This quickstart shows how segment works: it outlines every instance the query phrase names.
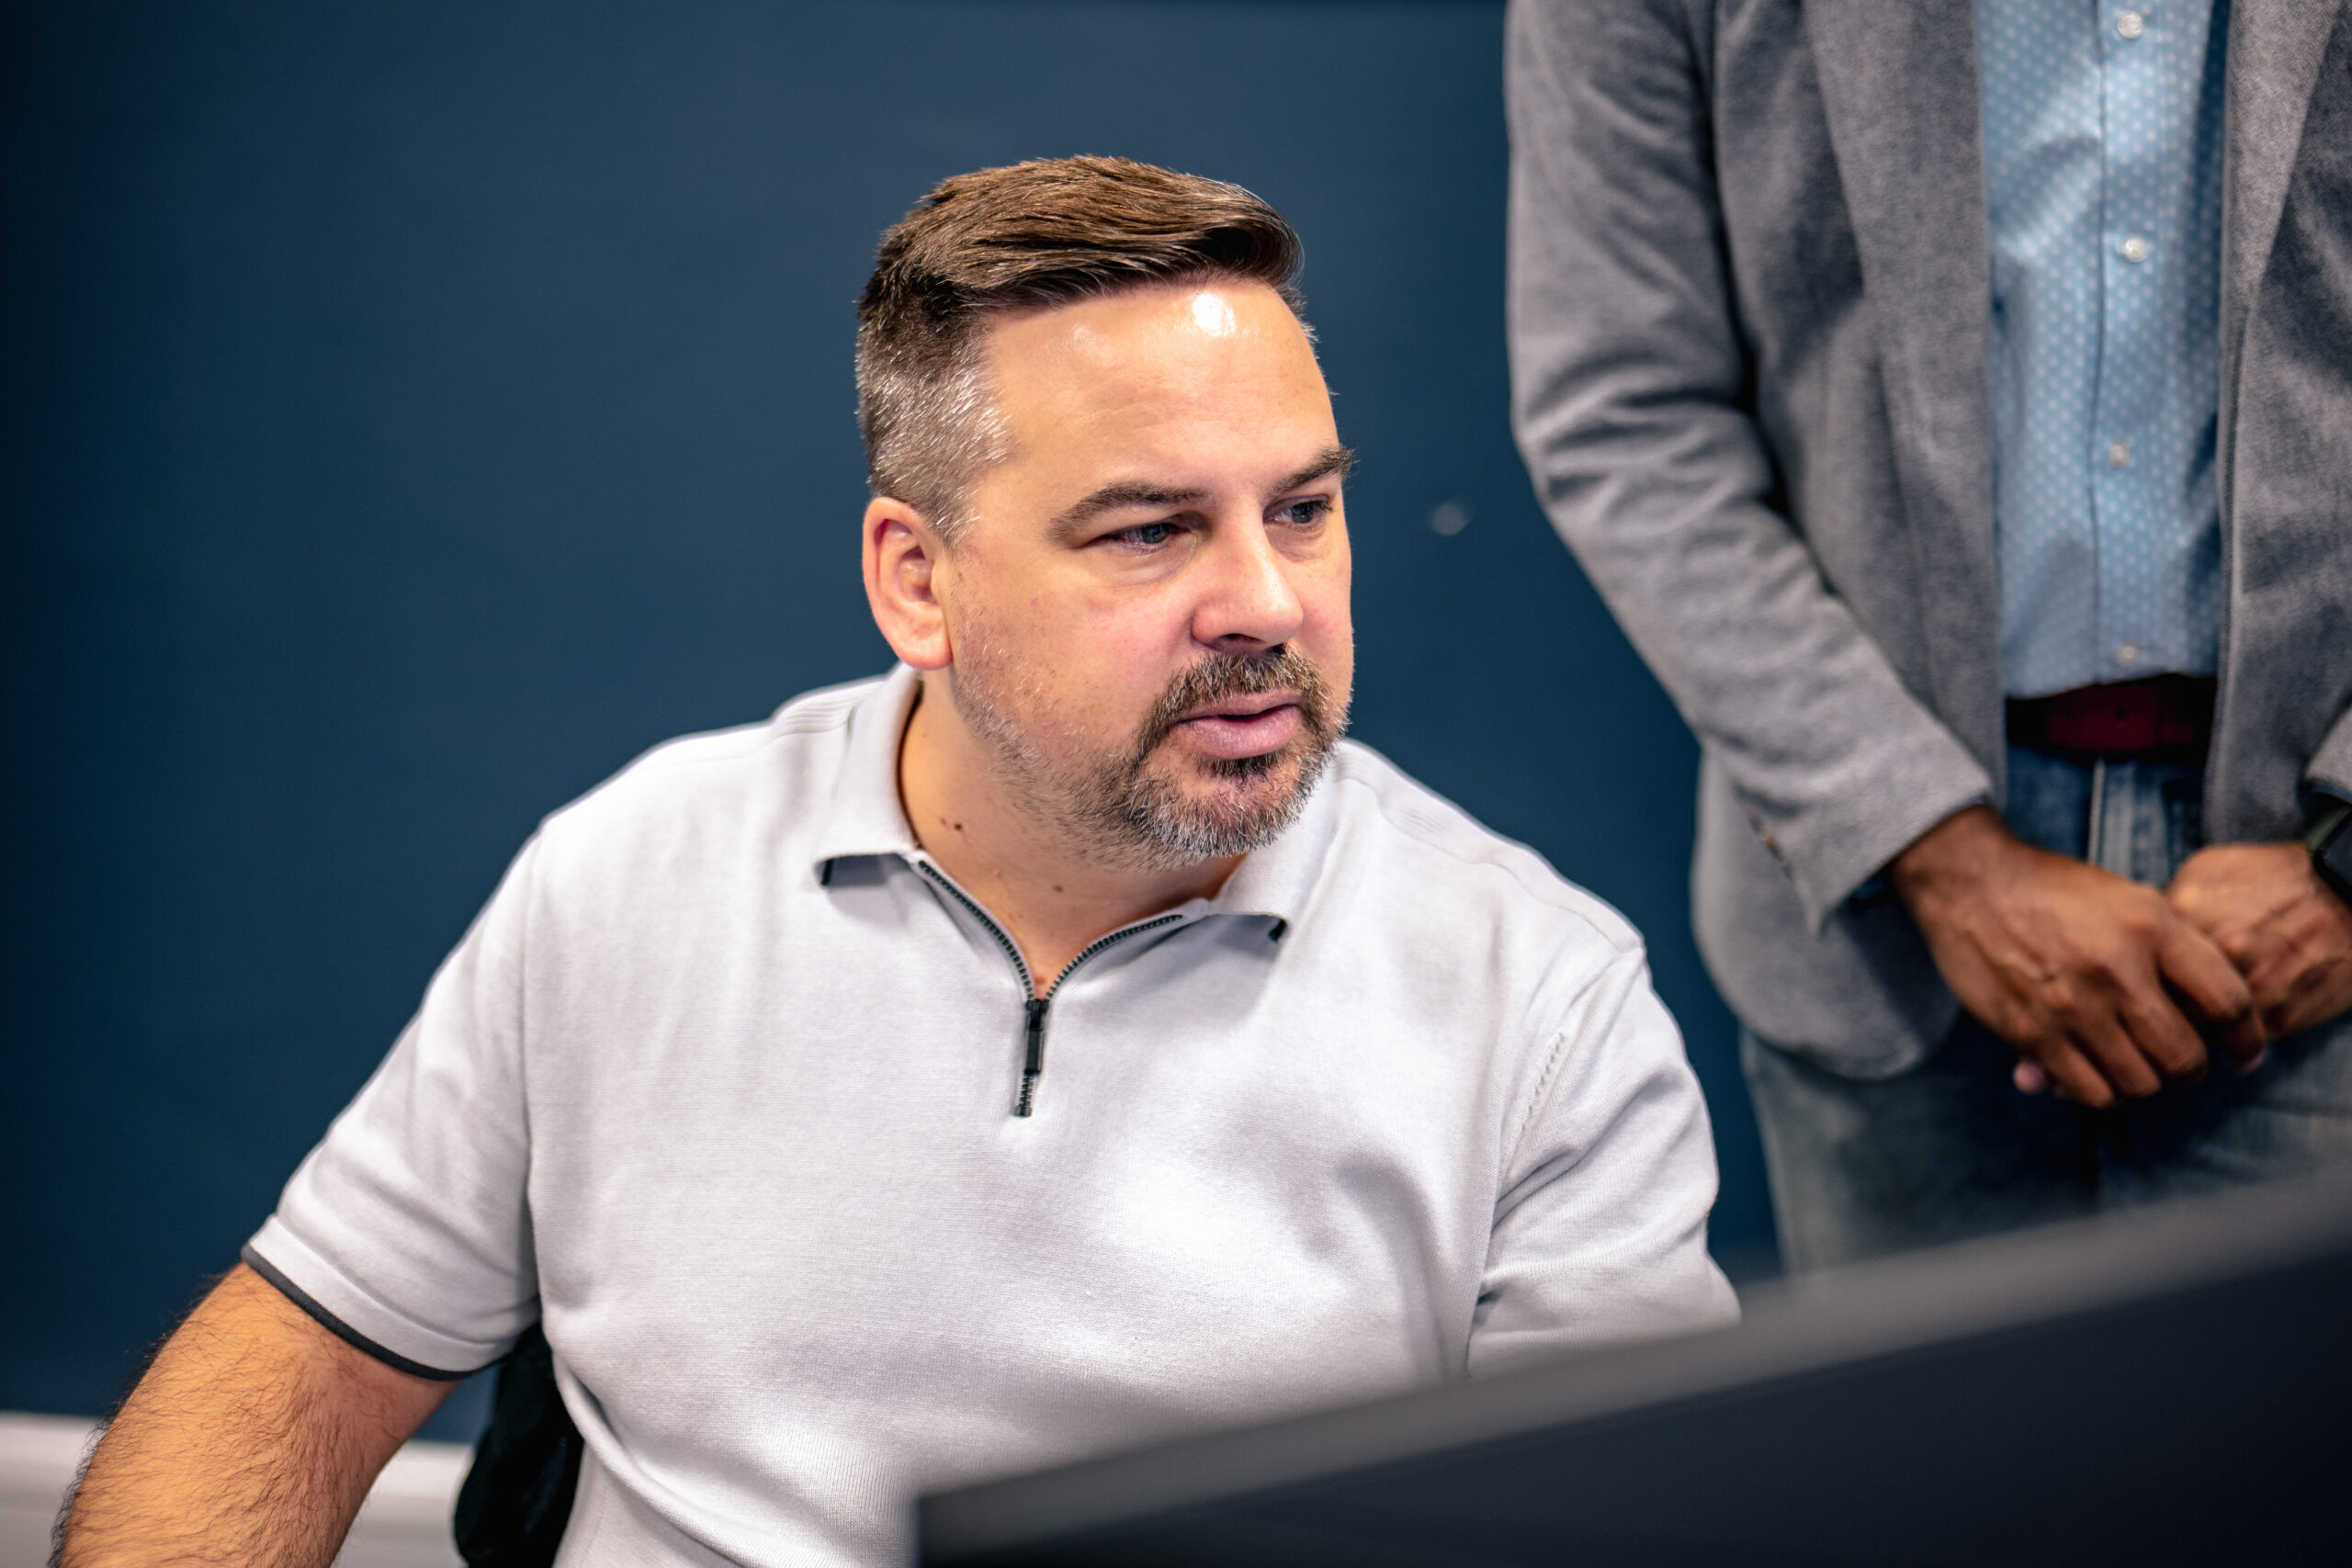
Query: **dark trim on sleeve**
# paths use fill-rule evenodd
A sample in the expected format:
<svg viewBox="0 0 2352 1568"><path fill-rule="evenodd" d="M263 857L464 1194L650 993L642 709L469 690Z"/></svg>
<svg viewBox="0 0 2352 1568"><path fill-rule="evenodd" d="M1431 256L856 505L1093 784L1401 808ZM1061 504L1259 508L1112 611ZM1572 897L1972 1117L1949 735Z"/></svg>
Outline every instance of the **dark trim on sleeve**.
<svg viewBox="0 0 2352 1568"><path fill-rule="evenodd" d="M444 1382L458 1382L473 1375L471 1371L449 1371L424 1365L387 1349L350 1327L299 1287L248 1244L241 1249L241 1258L253 1270L318 1323L348 1344L397 1371L417 1377Z"/></svg>

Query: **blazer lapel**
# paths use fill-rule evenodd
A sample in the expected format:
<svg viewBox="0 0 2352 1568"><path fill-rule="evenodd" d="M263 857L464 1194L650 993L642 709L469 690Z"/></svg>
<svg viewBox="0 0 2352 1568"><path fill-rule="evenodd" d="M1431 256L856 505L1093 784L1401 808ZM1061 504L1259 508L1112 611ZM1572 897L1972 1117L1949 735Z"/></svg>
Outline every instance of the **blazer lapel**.
<svg viewBox="0 0 2352 1568"><path fill-rule="evenodd" d="M2321 0L2234 0L2227 44L2221 339L2222 493L2227 513L2240 364L2245 328L2271 253L2326 44L2344 6Z"/></svg>
<svg viewBox="0 0 2352 1568"><path fill-rule="evenodd" d="M1970 0L1806 0L1805 23L1878 337L1898 473L1921 567L1933 705L1998 779L2002 771L1996 559L1993 536L1990 418L1986 357L1990 306L1990 266L1973 13Z"/></svg>

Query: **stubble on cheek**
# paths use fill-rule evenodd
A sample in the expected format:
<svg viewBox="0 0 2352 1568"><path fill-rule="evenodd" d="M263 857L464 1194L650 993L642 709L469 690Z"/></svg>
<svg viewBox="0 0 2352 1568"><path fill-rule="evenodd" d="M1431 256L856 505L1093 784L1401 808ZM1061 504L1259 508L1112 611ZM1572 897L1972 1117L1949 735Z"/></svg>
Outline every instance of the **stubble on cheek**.
<svg viewBox="0 0 2352 1568"><path fill-rule="evenodd" d="M1248 852L1268 842L1294 820L1345 724L1345 708L1313 662L1287 645L1259 656L1207 655L1170 681L1131 729L1095 722L1041 668L1012 653L989 624L975 619L962 627L946 685L958 714L993 756L1000 785L1021 811L1105 863L1168 867ZM1197 756L1176 740L1177 728L1187 716L1221 698L1280 690L1296 691L1302 723L1285 746L1260 756L1227 760Z"/></svg>
<svg viewBox="0 0 2352 1568"><path fill-rule="evenodd" d="M1102 805L1115 811L1133 841L1163 862L1199 860L1248 852L1271 841L1295 819L1345 725L1345 709L1314 663L1286 645L1260 656L1213 655L1192 667L1169 686L1148 715L1124 778L1103 781ZM1275 750L1245 759L1216 759L1191 755L1171 742L1184 717L1220 699L1287 689L1296 693L1301 723L1288 742Z"/></svg>

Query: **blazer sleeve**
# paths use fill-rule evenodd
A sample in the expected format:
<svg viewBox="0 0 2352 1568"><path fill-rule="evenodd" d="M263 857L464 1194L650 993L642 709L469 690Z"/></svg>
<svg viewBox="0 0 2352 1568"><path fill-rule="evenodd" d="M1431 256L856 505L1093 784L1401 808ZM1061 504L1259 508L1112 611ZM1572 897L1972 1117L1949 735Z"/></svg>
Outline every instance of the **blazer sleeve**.
<svg viewBox="0 0 2352 1568"><path fill-rule="evenodd" d="M1786 868L1815 928L1893 856L1951 812L1993 795L1989 775L1949 728L1917 698L1828 582L1800 533L1774 505L1775 468L1744 398L1752 369L1736 324L1697 25L1676 0L1514 0L1508 22L1507 84L1512 142L1509 299L1516 435L1550 518L1725 776L1752 825Z"/></svg>
<svg viewBox="0 0 2352 1568"><path fill-rule="evenodd" d="M2341 796L2352 799L2352 707L2338 715L2305 769L2304 781L2312 787Z"/></svg>

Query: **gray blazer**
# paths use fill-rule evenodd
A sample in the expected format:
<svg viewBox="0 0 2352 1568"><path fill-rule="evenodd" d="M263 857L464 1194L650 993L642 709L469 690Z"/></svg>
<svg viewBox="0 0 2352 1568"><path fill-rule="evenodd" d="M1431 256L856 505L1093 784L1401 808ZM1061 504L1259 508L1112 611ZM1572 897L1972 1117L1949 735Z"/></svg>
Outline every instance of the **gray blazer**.
<svg viewBox="0 0 2352 1568"><path fill-rule="evenodd" d="M1754 1032L1860 1077L1891 1075L1923 1058L1957 1016L1916 928L1895 900L1856 891L1916 836L1971 799L2002 800L2004 751L1987 378L1989 264L1970 0L1513 0L1507 77L1513 139L1510 301L1517 434L1549 514L1703 743L1693 903L1700 946L1731 1007ZM2308 784L2352 791L2352 0L2234 0L2228 49L2218 486L2228 585L2206 826L2212 840L2285 840L2300 830Z"/></svg>

